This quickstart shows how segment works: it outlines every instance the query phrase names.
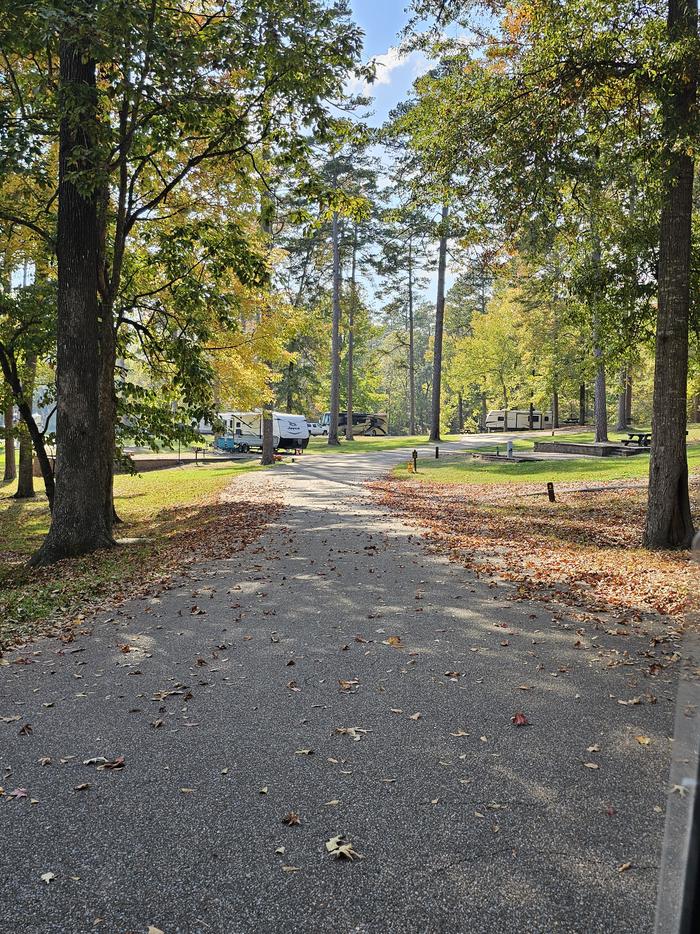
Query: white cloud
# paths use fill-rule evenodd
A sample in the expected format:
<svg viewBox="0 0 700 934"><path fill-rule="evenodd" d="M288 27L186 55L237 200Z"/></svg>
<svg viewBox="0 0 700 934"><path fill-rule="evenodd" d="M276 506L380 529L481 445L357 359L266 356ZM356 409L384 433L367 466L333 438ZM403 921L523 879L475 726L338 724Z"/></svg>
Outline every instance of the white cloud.
<svg viewBox="0 0 700 934"><path fill-rule="evenodd" d="M375 66L375 81L371 83L355 78L351 79L348 83L347 88L351 93L357 93L365 95L371 94L373 89L381 85L391 85L394 72L407 66L411 68L411 74L414 79L425 72L430 66L430 62L422 52L415 50L406 55L397 47L389 47L386 52L373 57L372 61Z"/></svg>

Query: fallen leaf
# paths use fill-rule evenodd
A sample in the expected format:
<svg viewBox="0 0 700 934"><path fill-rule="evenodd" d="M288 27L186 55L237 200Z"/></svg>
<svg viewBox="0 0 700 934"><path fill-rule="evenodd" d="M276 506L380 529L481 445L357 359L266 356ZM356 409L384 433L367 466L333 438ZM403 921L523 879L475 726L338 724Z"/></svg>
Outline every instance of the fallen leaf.
<svg viewBox="0 0 700 934"><path fill-rule="evenodd" d="M409 716L409 719L414 720L412 721L417 721L421 719L421 712L417 712Z"/></svg>
<svg viewBox="0 0 700 934"><path fill-rule="evenodd" d="M26 798L28 797L28 792L26 788L17 788L7 794L8 799L9 798L17 799L15 800Z"/></svg>
<svg viewBox="0 0 700 934"><path fill-rule="evenodd" d="M595 770L599 769L599 765L595 763L590 762L586 762L583 766L589 769Z"/></svg>
<svg viewBox="0 0 700 934"><path fill-rule="evenodd" d="M282 818L283 823L289 826L299 826L301 823L299 815L295 812L291 811Z"/></svg>
<svg viewBox="0 0 700 934"><path fill-rule="evenodd" d="M55 878L55 873L48 871L50 872L43 873L40 877L42 881L48 884Z"/></svg>
<svg viewBox="0 0 700 934"><path fill-rule="evenodd" d="M342 843L345 838L344 834L333 837L325 843L326 850L332 855L337 858L344 858L351 861L355 858L360 859L364 858L360 854L356 852L350 842Z"/></svg>
<svg viewBox="0 0 700 934"><path fill-rule="evenodd" d="M357 727L340 727L335 729L335 734L348 735L352 737L354 741L360 741L363 734L367 734L371 730L364 729Z"/></svg>
<svg viewBox="0 0 700 934"><path fill-rule="evenodd" d="M282 865L282 870L290 873L300 871L300 867L298 867L291 865L284 865L283 867Z"/></svg>
<svg viewBox="0 0 700 934"><path fill-rule="evenodd" d="M635 735L635 739L640 745L647 746L651 744L651 740L650 737L643 735Z"/></svg>
<svg viewBox="0 0 700 934"><path fill-rule="evenodd" d="M600 752L600 746L596 744L588 747L587 746L587 751L590 753Z"/></svg>
<svg viewBox="0 0 700 934"><path fill-rule="evenodd" d="M22 736L31 735L33 731L31 724L27 723L28 724L24 724L19 730L17 734Z"/></svg>
<svg viewBox="0 0 700 934"><path fill-rule="evenodd" d="M304 756L309 756L313 754L313 749L309 748L307 749L300 749L295 751L295 755Z"/></svg>
<svg viewBox="0 0 700 934"><path fill-rule="evenodd" d="M259 794L263 795L267 795L268 793L268 786L265 786L260 789Z"/></svg>
<svg viewBox="0 0 700 934"><path fill-rule="evenodd" d="M396 636L389 636L386 640L382 640L382 644L388 645L394 647L403 647L400 637Z"/></svg>
<svg viewBox="0 0 700 934"><path fill-rule="evenodd" d="M354 679L350 680L338 679L339 686L341 691L348 691L359 684L359 679Z"/></svg>
<svg viewBox="0 0 700 934"><path fill-rule="evenodd" d="M618 873L622 873L627 871L632 868L632 863L630 862L627 862L623 863L619 866L617 868Z"/></svg>
<svg viewBox="0 0 700 934"><path fill-rule="evenodd" d="M84 791L90 789L91 786L90 783L85 782L87 783L82 783L76 786L74 786L73 790L76 791Z"/></svg>
<svg viewBox="0 0 700 934"><path fill-rule="evenodd" d="M38 764L41 766L47 766L53 763L51 757L42 757L38 760Z"/></svg>
<svg viewBox="0 0 700 934"><path fill-rule="evenodd" d="M516 712L512 718L511 716L511 721L514 725L518 727L527 725L531 725L529 721L523 712Z"/></svg>

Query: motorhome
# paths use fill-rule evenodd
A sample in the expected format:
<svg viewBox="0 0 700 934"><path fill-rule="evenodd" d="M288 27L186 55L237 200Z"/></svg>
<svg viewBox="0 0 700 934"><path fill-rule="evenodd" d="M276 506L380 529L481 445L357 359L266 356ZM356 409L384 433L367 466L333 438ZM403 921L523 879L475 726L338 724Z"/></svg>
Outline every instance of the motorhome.
<svg viewBox="0 0 700 934"><path fill-rule="evenodd" d="M383 436L388 434L388 420L386 414L371 414L359 412L353 412L352 418L353 432L358 435L375 436ZM322 417L320 422L323 435L328 435L330 424L330 412L325 412ZM338 427L339 432L344 432L347 425L347 412L339 412Z"/></svg>
<svg viewBox="0 0 700 934"><path fill-rule="evenodd" d="M220 450L233 450L244 453L251 450L262 448L262 412L217 412L220 426L216 432L215 446ZM308 425L304 416L278 412L272 413L273 431L273 449L303 449L307 447L309 439ZM213 432L212 426L206 426L209 430ZM200 427L201 431L206 431L206 427Z"/></svg>
<svg viewBox="0 0 700 934"><path fill-rule="evenodd" d="M513 409L511 410L493 410L488 412L485 423L485 431L490 432L513 430L537 430L552 428L552 419L551 412L544 412L534 409L531 416L530 409ZM532 416L532 424L529 422Z"/></svg>

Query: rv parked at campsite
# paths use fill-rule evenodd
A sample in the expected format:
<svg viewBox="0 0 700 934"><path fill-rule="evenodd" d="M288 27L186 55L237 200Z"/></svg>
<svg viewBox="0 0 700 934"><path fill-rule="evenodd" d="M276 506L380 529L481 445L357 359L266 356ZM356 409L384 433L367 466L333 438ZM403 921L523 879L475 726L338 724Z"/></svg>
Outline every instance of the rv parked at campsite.
<svg viewBox="0 0 700 934"><path fill-rule="evenodd" d="M530 409L514 409L512 410L493 410L488 412L485 423L485 431L490 432L513 430L538 430L552 427L552 419L551 412L532 411L532 426L530 422Z"/></svg>
<svg viewBox="0 0 700 934"><path fill-rule="evenodd" d="M223 426L223 431L218 432L214 444L219 450L226 451L246 452L252 450L262 449L262 412L219 412L218 416ZM273 428L273 446L275 450L306 448L309 440L309 430L304 416L278 412L272 412ZM211 432L211 426L207 426Z"/></svg>
<svg viewBox="0 0 700 934"><path fill-rule="evenodd" d="M371 414L359 412L353 412L352 419L353 432L358 435L373 436L384 436L388 434L388 420L386 414ZM328 435L330 424L330 411L323 414L320 425L323 435ZM338 430L344 432L347 425L347 412L340 412L338 420Z"/></svg>

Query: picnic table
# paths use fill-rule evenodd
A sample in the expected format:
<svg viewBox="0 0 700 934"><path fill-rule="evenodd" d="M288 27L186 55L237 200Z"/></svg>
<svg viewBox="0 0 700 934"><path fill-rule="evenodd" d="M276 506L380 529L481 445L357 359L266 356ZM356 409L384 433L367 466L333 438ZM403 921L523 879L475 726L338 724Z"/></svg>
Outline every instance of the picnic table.
<svg viewBox="0 0 700 934"><path fill-rule="evenodd" d="M648 447L651 443L651 430L647 431L631 431L627 433L628 435L627 439L622 439L622 444L626 445L635 444L641 447Z"/></svg>

